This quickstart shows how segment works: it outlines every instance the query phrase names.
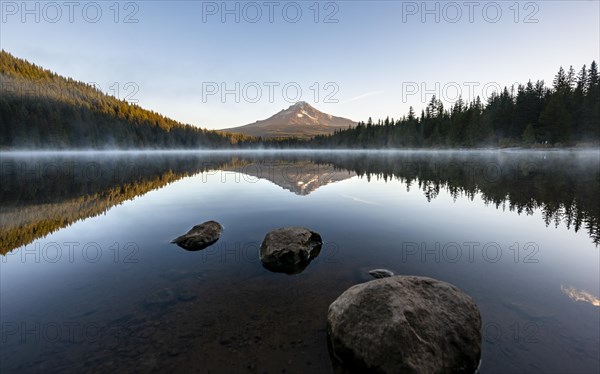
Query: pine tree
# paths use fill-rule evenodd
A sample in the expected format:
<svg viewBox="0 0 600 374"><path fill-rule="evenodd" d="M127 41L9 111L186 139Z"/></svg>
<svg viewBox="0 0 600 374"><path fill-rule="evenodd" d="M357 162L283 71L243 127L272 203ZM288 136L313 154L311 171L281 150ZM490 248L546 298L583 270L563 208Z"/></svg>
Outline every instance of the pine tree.
<svg viewBox="0 0 600 374"><path fill-rule="evenodd" d="M408 116L408 121L413 121L415 119L415 115L414 108L411 106L410 105Z"/></svg>
<svg viewBox="0 0 600 374"><path fill-rule="evenodd" d="M575 88L576 82L576 77L575 72L572 65L571 65L567 74L567 84L569 88L569 90L573 90Z"/></svg>
<svg viewBox="0 0 600 374"><path fill-rule="evenodd" d="M585 95L588 89L588 78L586 65L583 65L583 66L579 73L578 73L576 86L576 90L580 92L581 94Z"/></svg>
<svg viewBox="0 0 600 374"><path fill-rule="evenodd" d="M598 68L596 63L594 60L590 66L587 76L587 85L583 108L583 117L581 129L581 135L583 140L587 142L598 142L600 137L600 80L598 74Z"/></svg>
<svg viewBox="0 0 600 374"><path fill-rule="evenodd" d="M553 81L553 85L555 90L558 91L564 91L569 89L569 85L568 78L564 71L564 70L561 66Z"/></svg>
<svg viewBox="0 0 600 374"><path fill-rule="evenodd" d="M590 66L590 68L588 74L588 89L591 89L595 87L598 87L599 82L598 69L597 65L595 61L593 61Z"/></svg>

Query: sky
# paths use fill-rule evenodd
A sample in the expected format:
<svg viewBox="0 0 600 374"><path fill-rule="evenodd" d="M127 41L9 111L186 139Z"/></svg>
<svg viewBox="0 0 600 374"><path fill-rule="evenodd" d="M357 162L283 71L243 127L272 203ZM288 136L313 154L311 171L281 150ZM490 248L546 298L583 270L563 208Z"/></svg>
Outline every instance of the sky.
<svg viewBox="0 0 600 374"><path fill-rule="evenodd" d="M14 55L76 80L95 84L105 92L182 122L211 129L219 129L244 125L268 117L298 101L304 101L325 112L359 121L369 118L402 117L412 105L419 113L434 94L448 105L456 101L459 95L466 101L488 97L491 92L507 85L541 79L550 84L559 67L579 69L593 60L600 61L600 1L294 1L15 1L1 1L0 6L0 47Z"/></svg>

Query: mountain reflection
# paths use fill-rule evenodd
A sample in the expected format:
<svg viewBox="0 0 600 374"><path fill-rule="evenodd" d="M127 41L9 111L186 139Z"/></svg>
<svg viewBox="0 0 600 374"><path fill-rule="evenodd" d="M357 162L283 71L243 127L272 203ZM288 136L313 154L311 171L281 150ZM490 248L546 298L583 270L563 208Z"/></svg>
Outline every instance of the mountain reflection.
<svg viewBox="0 0 600 374"><path fill-rule="evenodd" d="M430 202L442 191L448 191L455 199L480 197L488 204L519 213L532 214L539 209L547 225L564 223L568 228L578 231L584 227L596 245L600 244L599 224L600 206L600 161L598 152L444 152L389 152L371 153L367 152L267 153L161 154L35 158L13 157L3 154L0 173L2 181L0 188L0 247L3 254L80 220L104 213L112 207L196 173L219 170L239 173L250 178L267 180L297 195L307 195L322 186L357 176L361 178L404 182L409 188L418 188Z"/></svg>
<svg viewBox="0 0 600 374"><path fill-rule="evenodd" d="M325 163L316 163L306 160L295 160L293 161L281 159L277 160L262 160L242 159L236 158L235 160L221 167L221 170L241 173L254 178L267 180L297 195L307 195L313 192L322 186L332 183L345 180L357 176L354 172L347 170L342 170L336 169L333 165Z"/></svg>

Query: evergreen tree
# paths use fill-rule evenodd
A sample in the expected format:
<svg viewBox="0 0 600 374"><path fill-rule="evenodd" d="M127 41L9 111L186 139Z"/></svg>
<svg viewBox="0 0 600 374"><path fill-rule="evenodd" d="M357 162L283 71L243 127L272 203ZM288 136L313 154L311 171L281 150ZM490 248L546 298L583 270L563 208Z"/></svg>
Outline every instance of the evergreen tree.
<svg viewBox="0 0 600 374"><path fill-rule="evenodd" d="M564 71L564 70L561 66L558 72L553 81L553 84L555 91L564 91L569 89L570 87L568 78Z"/></svg>
<svg viewBox="0 0 600 374"><path fill-rule="evenodd" d="M410 105L408 116L408 121L413 121L415 119L415 115L414 108L411 106Z"/></svg>
<svg viewBox="0 0 600 374"><path fill-rule="evenodd" d="M590 66L587 76L587 84L582 112L583 112L582 118L581 135L583 141L588 142L592 142L597 141L600 136L600 80L598 74L598 68L596 63L594 60Z"/></svg>

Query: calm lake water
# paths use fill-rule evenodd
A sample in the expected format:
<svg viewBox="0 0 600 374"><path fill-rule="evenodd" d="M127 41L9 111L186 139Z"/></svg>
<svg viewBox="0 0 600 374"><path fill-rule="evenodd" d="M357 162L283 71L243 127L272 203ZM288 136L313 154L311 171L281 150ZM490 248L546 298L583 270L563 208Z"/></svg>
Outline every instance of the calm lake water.
<svg viewBox="0 0 600 374"><path fill-rule="evenodd" d="M332 372L326 337L327 306L349 286L369 280L368 270L383 267L400 274L424 275L452 283L471 295L480 307L483 320L483 351L481 372L600 372L600 231L600 153L579 151L399 152L250 152L10 154L1 154L0 311L1 327L0 372L156 372ZM284 226L304 226L320 233L325 243L320 253L302 273L291 275L271 272L262 267L257 251L267 231ZM169 242L193 226L212 219L226 227L218 243L201 251L189 252Z"/></svg>

